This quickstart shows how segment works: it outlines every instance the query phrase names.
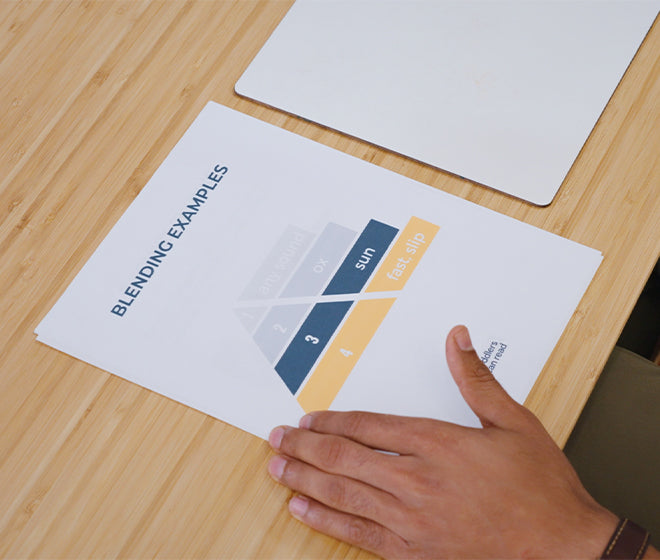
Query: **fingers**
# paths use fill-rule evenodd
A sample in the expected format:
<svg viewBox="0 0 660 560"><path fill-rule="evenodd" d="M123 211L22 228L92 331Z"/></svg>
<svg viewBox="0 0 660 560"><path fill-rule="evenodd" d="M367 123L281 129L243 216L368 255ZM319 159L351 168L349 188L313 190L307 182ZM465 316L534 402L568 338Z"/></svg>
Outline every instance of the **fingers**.
<svg viewBox="0 0 660 560"><path fill-rule="evenodd" d="M406 520L406 514L399 499L378 486L392 484L397 487L395 480L398 473L391 462L400 457L388 456L341 437L316 433L302 429L280 427L273 430L269 440L272 446L283 455L277 455L269 461L268 472L279 482L306 497L293 498L290 508L293 515L305 523L322 532L374 552L391 551L393 546L400 546L404 541L387 528L402 526ZM360 476L369 482L361 482Z"/></svg>
<svg viewBox="0 0 660 560"><path fill-rule="evenodd" d="M393 483L396 472L393 462L395 457L381 453L350 440L336 435L316 433L308 430L289 427L277 427L271 433L269 442L274 449L285 455L314 466L327 473L343 475L359 480L368 481L370 485L380 488L387 488Z"/></svg>
<svg viewBox="0 0 660 560"><path fill-rule="evenodd" d="M370 519L387 526L394 526L399 525L405 520L401 518L401 505L395 497L384 491L364 483L345 476L330 474L307 464L285 456L279 455L272 458L268 465L269 474L279 482L294 490L312 498L332 509Z"/></svg>
<svg viewBox="0 0 660 560"><path fill-rule="evenodd" d="M289 501L289 510L294 517L312 528L333 537L372 552L382 557L400 557L407 558L412 556L414 552L408 545L404 539L376 522L332 509L312 499L301 496L296 496Z"/></svg>
<svg viewBox="0 0 660 560"><path fill-rule="evenodd" d="M325 411L317 411L306 415L300 420L300 427L319 433L336 435L359 443L365 446L402 455L415 454L419 449L422 438L435 437L440 427L450 430L457 427L441 421L422 418L407 417L356 411L347 412Z"/></svg>
<svg viewBox="0 0 660 560"><path fill-rule="evenodd" d="M451 373L464 399L479 419L484 427L491 425L510 427L519 423L522 408L506 392L481 360L472 346L467 328L463 326L456 326L448 333L446 344L446 358Z"/></svg>

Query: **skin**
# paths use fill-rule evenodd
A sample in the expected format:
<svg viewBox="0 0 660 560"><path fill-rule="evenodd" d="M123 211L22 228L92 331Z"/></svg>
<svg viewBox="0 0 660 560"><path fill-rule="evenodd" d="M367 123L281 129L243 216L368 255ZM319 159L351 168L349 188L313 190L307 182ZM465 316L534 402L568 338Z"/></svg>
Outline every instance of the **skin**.
<svg viewBox="0 0 660 560"><path fill-rule="evenodd" d="M449 369L464 399L480 420L483 428L469 428L436 420L357 412L315 412L302 417L299 427L281 426L272 430L269 441L276 453L267 467L271 476L297 493L288 503L292 516L314 529L387 558L443 558L450 557L599 558L619 519L593 500L581 484L569 462L535 416L508 396L473 349L466 327L457 326L447 336L446 353ZM657 557L657 551L649 549L646 557Z"/></svg>

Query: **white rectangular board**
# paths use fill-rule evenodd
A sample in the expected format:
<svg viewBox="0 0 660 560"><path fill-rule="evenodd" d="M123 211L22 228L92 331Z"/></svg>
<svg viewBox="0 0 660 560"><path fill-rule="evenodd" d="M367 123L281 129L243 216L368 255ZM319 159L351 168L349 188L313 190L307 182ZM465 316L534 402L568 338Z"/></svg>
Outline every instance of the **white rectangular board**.
<svg viewBox="0 0 660 560"><path fill-rule="evenodd" d="M550 204L659 11L659 0L564 1L560 0L297 0L235 86L237 93L539 205Z"/></svg>
<svg viewBox="0 0 660 560"><path fill-rule="evenodd" d="M597 251L504 216L211 102L206 106L35 331L41 342L264 438L275 425L295 422L309 408L357 409L440 418L469 425L478 423L456 390L444 361L444 339L452 326L461 322L470 326L476 348L505 388L519 401L523 402L603 258Z"/></svg>

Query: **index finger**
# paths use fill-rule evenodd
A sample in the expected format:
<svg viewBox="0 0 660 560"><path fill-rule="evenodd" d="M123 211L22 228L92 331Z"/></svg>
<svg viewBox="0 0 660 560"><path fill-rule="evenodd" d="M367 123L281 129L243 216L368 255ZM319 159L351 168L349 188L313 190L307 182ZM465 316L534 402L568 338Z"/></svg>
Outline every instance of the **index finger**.
<svg viewBox="0 0 660 560"><path fill-rule="evenodd" d="M431 435L437 439L439 428L444 428L448 430L461 429L457 425L427 418L409 417L358 411L343 412L335 411L315 411L304 416L300 421L299 426L315 432L341 436L371 448L403 455L414 455L419 451L421 442Z"/></svg>

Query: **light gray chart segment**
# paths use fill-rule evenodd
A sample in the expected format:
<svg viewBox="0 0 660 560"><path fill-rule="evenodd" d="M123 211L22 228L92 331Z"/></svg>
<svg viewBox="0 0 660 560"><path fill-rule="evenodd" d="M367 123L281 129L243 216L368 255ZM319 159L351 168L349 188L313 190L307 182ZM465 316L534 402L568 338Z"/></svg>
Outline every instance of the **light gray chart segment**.
<svg viewBox="0 0 660 560"><path fill-rule="evenodd" d="M293 336L297 327L310 308L311 304L291 304L274 306L266 316L254 335L254 339L257 344L270 363L274 363L284 348L287 343Z"/></svg>
<svg viewBox="0 0 660 560"><path fill-rule="evenodd" d="M252 333L255 329L268 309L266 306L248 307L238 307L233 310L248 332Z"/></svg>
<svg viewBox="0 0 660 560"><path fill-rule="evenodd" d="M328 223L291 279L282 292L282 297L316 296L320 294L355 238L356 232L345 227L332 222Z"/></svg>
<svg viewBox="0 0 660 560"><path fill-rule="evenodd" d="M266 258L238 300L248 300L269 299L277 297L281 289L285 284L306 252L314 238L313 234L295 226L289 225Z"/></svg>

